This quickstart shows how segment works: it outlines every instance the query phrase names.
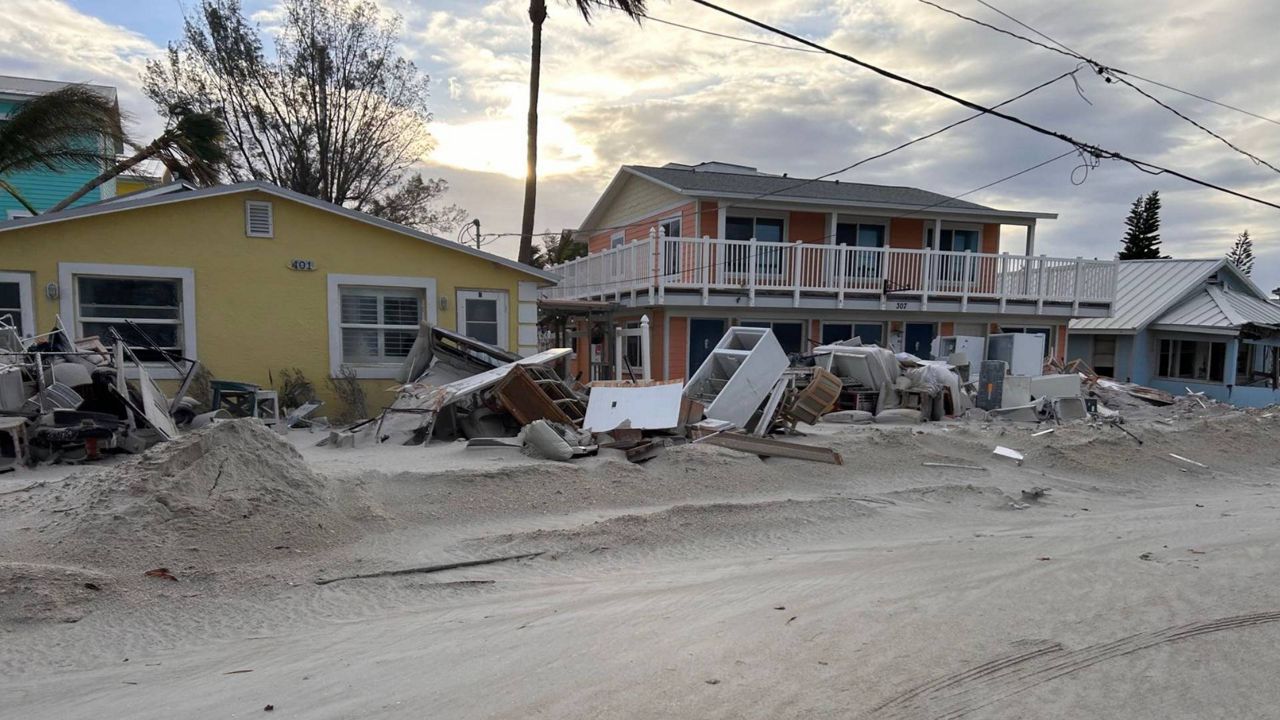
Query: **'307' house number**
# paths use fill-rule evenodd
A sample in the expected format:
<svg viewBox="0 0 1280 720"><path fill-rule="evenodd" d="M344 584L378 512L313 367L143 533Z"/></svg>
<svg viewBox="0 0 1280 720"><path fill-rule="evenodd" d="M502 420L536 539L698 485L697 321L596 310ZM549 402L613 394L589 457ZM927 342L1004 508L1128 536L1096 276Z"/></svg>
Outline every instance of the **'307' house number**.
<svg viewBox="0 0 1280 720"><path fill-rule="evenodd" d="M293 259L289 265L290 269L296 271L313 271L316 269L316 265L313 260L299 259Z"/></svg>

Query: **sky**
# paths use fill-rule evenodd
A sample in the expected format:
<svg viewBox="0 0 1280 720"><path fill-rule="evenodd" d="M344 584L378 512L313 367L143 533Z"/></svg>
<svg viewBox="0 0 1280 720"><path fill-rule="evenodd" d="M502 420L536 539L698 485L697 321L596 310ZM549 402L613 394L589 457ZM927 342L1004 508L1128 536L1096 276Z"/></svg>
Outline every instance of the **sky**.
<svg viewBox="0 0 1280 720"><path fill-rule="evenodd" d="M829 172L972 114L961 106L830 57L724 39L648 20L639 26L614 12L600 11L590 26L562 0L548 0L552 10L544 32L538 229L576 228L620 165L718 160L806 178ZM525 0L376 0L385 11L403 16L403 53L431 77L434 150L420 161L423 173L450 181L449 199L480 219L485 233L518 233L522 198L530 31ZM988 0L1002 10L1096 61L1280 121L1280 99L1274 85L1280 59L1273 28L1280 27L1280 3L1263 0L1181 0L1041 2L1034 0ZM1169 177L1147 174L1113 160L1088 169L1073 155L964 198L1002 209L1057 212L1037 228L1037 252L1055 256L1114 257L1132 200L1154 189L1161 192L1163 250L1175 257L1219 257L1245 228L1255 239L1255 280L1266 290L1280 285L1280 211ZM1075 60L968 23L915 0L721 0L723 4L858 58L976 102L997 104L1079 66ZM139 137L156 134L161 122L140 91L139 73L181 30L183 6L179 0L6 0L6 22L0 26L0 73L115 85ZM1127 87L1107 83L1085 67L1071 79L1059 81L1005 107L1004 111L1084 141L1280 204L1280 174L1242 155ZM837 177L847 181L908 185L956 196L1066 152L1070 145L986 116ZM1265 161L1280 168L1280 125L1158 87L1139 83L1148 92ZM793 44L684 0L649 0L652 17L756 41ZM976 0L936 0L940 5L1009 29L1027 33ZM277 0L243 0L247 9L267 21ZM486 248L513 257L517 241L505 237ZM1006 250L1015 251L1020 229L1006 233Z"/></svg>

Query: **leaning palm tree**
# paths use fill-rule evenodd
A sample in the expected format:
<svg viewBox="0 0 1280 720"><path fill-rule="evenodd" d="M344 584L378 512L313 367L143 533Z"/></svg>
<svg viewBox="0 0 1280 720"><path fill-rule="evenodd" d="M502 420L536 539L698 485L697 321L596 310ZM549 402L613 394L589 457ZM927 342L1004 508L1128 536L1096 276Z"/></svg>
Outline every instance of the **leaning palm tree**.
<svg viewBox="0 0 1280 720"><path fill-rule="evenodd" d="M542 28L548 14L546 0L530 0L529 13L533 28L532 41L530 87L530 97L527 126L527 170L521 235L518 260L523 263L530 263L534 257L533 231L536 204L537 164L538 104L540 80L540 66L542 39ZM646 0L571 0L589 24L593 10L600 8L612 8L620 10L639 23L646 10Z"/></svg>
<svg viewBox="0 0 1280 720"><path fill-rule="evenodd" d="M136 149L134 154L116 163L49 210L55 212L64 209L97 187L146 160L155 159L161 162L175 178L203 186L217 184L228 158L224 144L226 137L225 127L215 115L205 112L195 112L184 106L174 106L170 112L170 121L165 131L148 145Z"/></svg>
<svg viewBox="0 0 1280 720"><path fill-rule="evenodd" d="M114 101L84 85L70 85L26 101L0 125L0 188L11 195L35 216L39 211L10 184L2 178L10 173L42 169L61 173L78 166L100 167L115 160L115 151L125 140L118 106Z"/></svg>

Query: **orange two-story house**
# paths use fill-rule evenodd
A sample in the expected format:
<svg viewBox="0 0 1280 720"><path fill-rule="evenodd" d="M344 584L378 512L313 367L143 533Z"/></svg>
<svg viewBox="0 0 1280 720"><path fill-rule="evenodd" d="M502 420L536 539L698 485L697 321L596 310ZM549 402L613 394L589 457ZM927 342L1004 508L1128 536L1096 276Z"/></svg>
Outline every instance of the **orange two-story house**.
<svg viewBox="0 0 1280 720"><path fill-rule="evenodd" d="M1051 213L999 210L915 188L792 178L729 163L711 162L696 165L622 166L575 234L589 249L588 256L551 269L562 279L543 295L546 308L584 308L582 317L569 325L576 353L571 370L582 380L616 377L620 373L664 379L688 378L730 325L770 326L788 353L804 354L818 345L853 337L929 358L936 336L983 336L997 332L1027 332L1043 335L1048 356L1064 357L1067 323L1073 318L1108 317L1115 297L1117 263L1083 258L1053 258L1034 254L1036 222L1058 217ZM1001 252L1002 227L1018 227L1020 253ZM639 341L642 317L649 321L648 353Z"/></svg>

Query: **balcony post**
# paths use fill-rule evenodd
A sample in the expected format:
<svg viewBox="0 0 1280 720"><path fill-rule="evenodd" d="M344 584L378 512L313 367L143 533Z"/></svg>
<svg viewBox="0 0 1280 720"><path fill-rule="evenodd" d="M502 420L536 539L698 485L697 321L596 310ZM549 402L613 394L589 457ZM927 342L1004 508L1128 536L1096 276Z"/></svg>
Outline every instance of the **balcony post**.
<svg viewBox="0 0 1280 720"><path fill-rule="evenodd" d="M1044 282L1045 276L1045 272L1046 256L1042 255L1038 258L1040 263L1038 271L1037 290L1037 314L1043 314L1043 304L1045 292Z"/></svg>
<svg viewBox="0 0 1280 720"><path fill-rule="evenodd" d="M699 250L699 273L702 278L702 301L703 305L709 305L709 291L711 275L713 268L711 257L712 255L712 246L709 236L703 235Z"/></svg>
<svg viewBox="0 0 1280 720"><path fill-rule="evenodd" d="M755 303L755 296L757 281L757 272L756 237L751 237L748 242L748 269L749 306L754 307Z"/></svg>
<svg viewBox="0 0 1280 720"><path fill-rule="evenodd" d="M832 274L833 279L838 283L837 303L837 307L842 309L844 306L845 292L848 274L848 257L850 249L849 245L835 245L838 249L836 256L836 261L837 265L835 270Z"/></svg>
<svg viewBox="0 0 1280 720"><path fill-rule="evenodd" d="M661 233L655 228L650 228L650 239L654 246L654 253L655 271L658 288L658 304L665 303L665 259L664 255L665 247L665 228Z"/></svg>
<svg viewBox="0 0 1280 720"><path fill-rule="evenodd" d="M614 326L615 336L615 355L614 359L615 373L615 380L620 381L623 379L623 368L624 360L625 340L621 326Z"/></svg>
<svg viewBox="0 0 1280 720"><path fill-rule="evenodd" d="M641 352L643 364L642 377L643 381L650 381L652 377L651 365L653 364L650 356L651 338L650 321L648 315L646 314L642 316L640 323L640 330Z"/></svg>
<svg viewBox="0 0 1280 720"><path fill-rule="evenodd" d="M792 256L793 307L799 307L800 303L800 292L803 260L802 243L798 241L793 243Z"/></svg>
<svg viewBox="0 0 1280 720"><path fill-rule="evenodd" d="M1000 313L1004 313L1006 309L1006 304L1009 291L1009 252L1001 253L998 261L999 265L997 276L997 280L999 289L999 309Z"/></svg>
<svg viewBox="0 0 1280 720"><path fill-rule="evenodd" d="M933 251L929 249L924 250L921 265L921 310L927 310L931 280L931 260Z"/></svg>
<svg viewBox="0 0 1280 720"><path fill-rule="evenodd" d="M961 311L966 313L969 296L971 283L972 259L975 253L965 252L963 257L961 282L962 288Z"/></svg>
<svg viewBox="0 0 1280 720"><path fill-rule="evenodd" d="M880 309L883 311L887 309L887 294L891 276L890 265L893 261L892 259L895 255L890 247L886 247L878 249L881 254L880 302Z"/></svg>

